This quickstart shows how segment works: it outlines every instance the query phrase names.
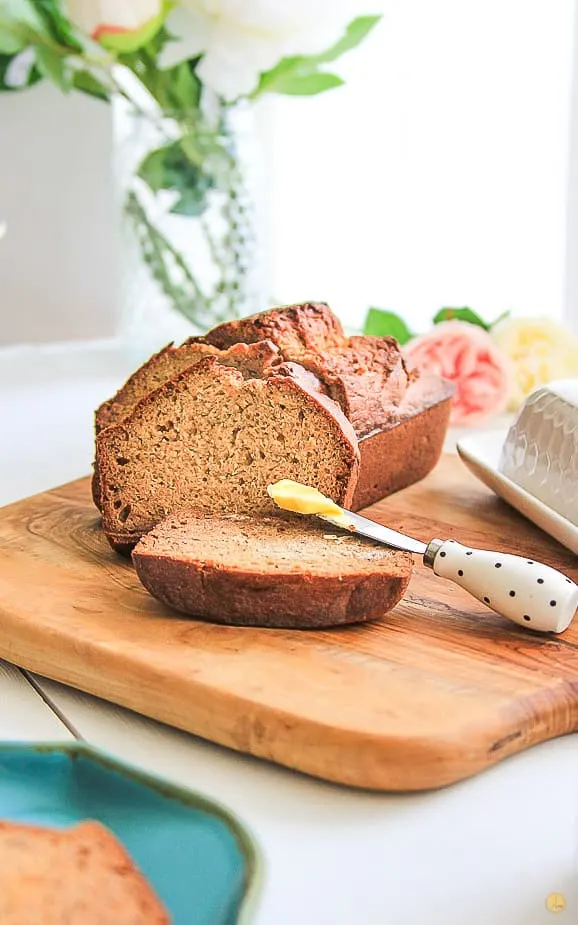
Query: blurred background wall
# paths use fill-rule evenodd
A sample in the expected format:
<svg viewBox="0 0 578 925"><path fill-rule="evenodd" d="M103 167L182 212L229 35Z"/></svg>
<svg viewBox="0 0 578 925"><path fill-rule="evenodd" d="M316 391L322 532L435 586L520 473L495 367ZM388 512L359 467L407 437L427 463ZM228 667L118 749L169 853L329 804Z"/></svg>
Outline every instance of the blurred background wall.
<svg viewBox="0 0 578 925"><path fill-rule="evenodd" d="M0 97L0 221L5 221L9 229L0 248L0 277L3 295L0 330L0 343L8 344L112 337L117 327L116 270L118 251L114 241L116 224L111 170L112 132L109 107L79 94L63 97L52 85L43 84L21 93L3 93Z"/></svg>

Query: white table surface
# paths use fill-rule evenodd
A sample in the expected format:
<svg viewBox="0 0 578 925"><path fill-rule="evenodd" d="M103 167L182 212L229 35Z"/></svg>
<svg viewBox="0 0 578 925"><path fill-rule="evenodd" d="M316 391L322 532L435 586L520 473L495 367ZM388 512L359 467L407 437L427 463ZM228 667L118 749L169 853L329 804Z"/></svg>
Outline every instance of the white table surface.
<svg viewBox="0 0 578 925"><path fill-rule="evenodd" d="M129 761L219 799L235 811L255 834L266 860L266 882L254 925L511 925L542 925L554 921L544 902L550 892L564 892L568 904L556 920L578 924L578 734L549 742L509 759L469 781L436 792L411 795L380 795L351 791L308 778L203 741L45 679L34 678L43 698L18 669L0 663L0 739L55 742L76 735ZM3 374L0 356L0 416L10 437L0 449L0 504L88 473L92 456L92 413L97 403L109 395L122 377L118 367L84 361L47 363L44 377L37 364L32 382L10 357Z"/></svg>

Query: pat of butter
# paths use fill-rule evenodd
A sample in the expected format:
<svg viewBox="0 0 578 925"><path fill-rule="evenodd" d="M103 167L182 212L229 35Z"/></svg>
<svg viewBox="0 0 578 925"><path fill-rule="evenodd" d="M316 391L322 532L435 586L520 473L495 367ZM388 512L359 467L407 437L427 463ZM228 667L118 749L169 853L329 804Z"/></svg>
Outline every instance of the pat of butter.
<svg viewBox="0 0 578 925"><path fill-rule="evenodd" d="M317 515L325 517L335 524L347 528L352 528L351 522L347 517L347 513L316 489L288 479L283 479L273 484L270 484L267 488L268 493L278 507L293 512L306 515Z"/></svg>

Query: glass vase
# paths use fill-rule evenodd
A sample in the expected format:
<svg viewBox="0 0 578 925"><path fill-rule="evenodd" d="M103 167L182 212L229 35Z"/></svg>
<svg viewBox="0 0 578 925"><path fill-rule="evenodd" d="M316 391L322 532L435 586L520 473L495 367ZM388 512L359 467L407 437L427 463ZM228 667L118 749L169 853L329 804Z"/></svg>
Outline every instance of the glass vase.
<svg viewBox="0 0 578 925"><path fill-rule="evenodd" d="M267 307L260 211L258 205L258 149L250 107L239 106L219 110L212 120L175 113L142 110L123 99L114 102L118 209L121 215L120 249L121 337L126 350L139 363L169 342L181 343L187 336L202 333L220 322L251 314Z"/></svg>

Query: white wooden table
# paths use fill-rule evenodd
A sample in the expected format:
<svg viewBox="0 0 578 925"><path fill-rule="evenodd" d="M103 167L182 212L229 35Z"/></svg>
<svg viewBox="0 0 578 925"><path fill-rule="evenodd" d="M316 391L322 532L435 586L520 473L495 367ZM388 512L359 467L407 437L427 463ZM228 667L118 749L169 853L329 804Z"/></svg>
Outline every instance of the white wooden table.
<svg viewBox="0 0 578 925"><path fill-rule="evenodd" d="M556 921L578 924L578 735L559 739L512 758L476 778L439 792L410 795L378 795L345 790L229 751L39 677L28 678L18 669L0 663L0 740L55 741L77 736L131 762L219 799L235 811L253 831L265 855L267 867L264 891L254 925L515 925L544 925ZM37 371L34 382L15 388L14 370L3 378L0 362L0 415L12 439L0 452L0 503L88 473L92 457L92 409L118 382L119 372L109 375L83 361L84 378L73 368L43 383ZM563 892L568 906L556 918L545 906L550 892Z"/></svg>

